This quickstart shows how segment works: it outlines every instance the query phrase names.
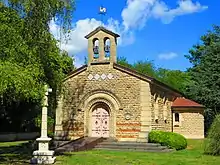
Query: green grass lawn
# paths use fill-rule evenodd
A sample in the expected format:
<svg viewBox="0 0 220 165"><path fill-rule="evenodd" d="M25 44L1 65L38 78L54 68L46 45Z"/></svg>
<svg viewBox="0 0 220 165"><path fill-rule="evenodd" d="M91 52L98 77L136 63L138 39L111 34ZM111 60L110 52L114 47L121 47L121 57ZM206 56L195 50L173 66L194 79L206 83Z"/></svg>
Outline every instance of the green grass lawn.
<svg viewBox="0 0 220 165"><path fill-rule="evenodd" d="M178 151L170 153L156 153L134 152L110 151L89 151L81 152L67 153L61 156L57 156L57 160L56 164L61 165L220 165L220 157L204 155L203 152L203 140L188 140L188 147L186 150ZM22 145L22 142L12 142L10 143L0 143L0 164L28 164L31 157L31 153L30 148L28 152L28 145Z"/></svg>
<svg viewBox="0 0 220 165"><path fill-rule="evenodd" d="M0 142L0 165L22 165L29 164L32 152L30 145L27 141L21 141L17 142Z"/></svg>

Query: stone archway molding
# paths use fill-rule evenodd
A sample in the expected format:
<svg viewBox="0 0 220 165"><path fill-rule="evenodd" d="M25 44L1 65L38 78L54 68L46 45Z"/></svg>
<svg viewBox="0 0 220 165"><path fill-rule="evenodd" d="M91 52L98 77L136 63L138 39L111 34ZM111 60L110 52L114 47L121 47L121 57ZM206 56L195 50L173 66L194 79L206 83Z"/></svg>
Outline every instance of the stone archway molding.
<svg viewBox="0 0 220 165"><path fill-rule="evenodd" d="M108 101L108 102L113 104L115 107L116 105L115 110L123 109L120 101L119 98L110 92L106 90L95 90L93 91L88 93L80 100L82 100L79 104L78 109L81 109L83 112L88 106L88 104L92 101L90 100L101 98L99 99L104 99Z"/></svg>
<svg viewBox="0 0 220 165"><path fill-rule="evenodd" d="M91 116L94 105L96 105L100 103L103 104L103 103L107 105L109 107L110 119L110 126L109 124L110 130L110 137L116 137L116 112L120 109L120 105L118 100L117 100L109 94L105 92L101 91L97 92L97 91L94 93L90 93L90 96L85 98L84 102L82 107L80 107L84 112L84 132L85 136L91 136Z"/></svg>

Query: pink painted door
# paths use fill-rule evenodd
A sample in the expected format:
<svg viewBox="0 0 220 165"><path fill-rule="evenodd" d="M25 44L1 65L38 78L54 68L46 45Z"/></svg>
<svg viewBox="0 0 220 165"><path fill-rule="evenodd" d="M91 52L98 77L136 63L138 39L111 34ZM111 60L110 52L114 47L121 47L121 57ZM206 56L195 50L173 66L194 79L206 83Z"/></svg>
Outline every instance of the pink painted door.
<svg viewBox="0 0 220 165"><path fill-rule="evenodd" d="M92 113L92 137L109 137L109 115L108 111L102 108L99 108L95 109Z"/></svg>

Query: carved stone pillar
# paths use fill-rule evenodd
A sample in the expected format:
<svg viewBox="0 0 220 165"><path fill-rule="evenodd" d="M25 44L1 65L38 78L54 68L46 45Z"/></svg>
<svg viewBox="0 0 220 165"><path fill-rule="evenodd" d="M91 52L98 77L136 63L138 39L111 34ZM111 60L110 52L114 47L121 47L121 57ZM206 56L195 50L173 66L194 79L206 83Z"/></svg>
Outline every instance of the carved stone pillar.
<svg viewBox="0 0 220 165"><path fill-rule="evenodd" d="M99 40L99 62L104 61L105 57L104 44L104 40L105 39L101 38Z"/></svg>

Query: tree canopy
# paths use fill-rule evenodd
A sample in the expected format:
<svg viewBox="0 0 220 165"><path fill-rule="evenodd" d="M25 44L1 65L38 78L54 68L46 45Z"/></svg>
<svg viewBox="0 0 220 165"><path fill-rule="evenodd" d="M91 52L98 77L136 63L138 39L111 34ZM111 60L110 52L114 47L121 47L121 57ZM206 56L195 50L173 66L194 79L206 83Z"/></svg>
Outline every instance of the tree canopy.
<svg viewBox="0 0 220 165"><path fill-rule="evenodd" d="M206 107L205 115L206 123L207 130L214 119L216 114L220 113L220 26L215 25L212 30L210 30L205 34L201 38L199 43L195 45L190 49L189 54L185 56L190 61L193 66L188 70L189 75L191 79L191 83L187 86L186 95L192 99L202 104Z"/></svg>
<svg viewBox="0 0 220 165"><path fill-rule="evenodd" d="M215 26L214 25L213 30L209 31L204 35L201 38L201 42L195 45L194 45L192 49L190 49L189 54L185 56L190 61L193 66L188 71L192 81L188 89L187 94L191 97L195 99L197 101L203 104L208 108L210 108L217 112L220 112L220 56L220 28L219 26Z"/></svg>
<svg viewBox="0 0 220 165"><path fill-rule="evenodd" d="M73 1L47 0L9 0L5 3L1 0L0 3L0 80L0 111L2 115L0 125L7 127L14 126L13 130L20 130L21 125L25 125L24 115L30 121L39 113L42 97L44 93L44 88L42 87L46 84L53 88L50 104L50 109L55 109L56 103L56 97L61 88L61 82L65 75L73 69L73 60L69 57L67 53L60 50L57 45L58 41L53 37L49 30L49 24L52 19L56 18L66 33L70 26L71 18L74 7ZM19 115L20 121L16 120L18 113Z"/></svg>
<svg viewBox="0 0 220 165"><path fill-rule="evenodd" d="M157 68L153 62L154 61L147 61L149 60L142 61L138 61L133 64L129 64L125 57L119 57L118 59L118 63L124 66L128 67L137 71L141 73L152 77L175 89L181 91L179 92L185 93L186 87L190 82L190 78L188 74L188 73L178 70L172 70L161 68Z"/></svg>
<svg viewBox="0 0 220 165"><path fill-rule="evenodd" d="M39 63L37 63L37 56L35 56L24 39L22 35L22 30L24 26L24 22L18 15L14 10L2 6L0 9L0 55L1 53L0 60L0 70L1 74L0 79L0 94L2 95L7 93L7 95L11 95L12 99L16 99L20 98L21 99L28 98L39 99L41 95L42 89L40 83L39 85L38 77L42 76L42 73L40 71Z"/></svg>
<svg viewBox="0 0 220 165"><path fill-rule="evenodd" d="M21 97L23 92L33 93L33 89L43 90L42 85L46 83L56 90L59 86L65 74L73 69L72 64L72 59L64 51L62 54L57 46L57 42L49 31L49 23L55 16L65 23L62 23L63 29L68 29L68 23L71 19L73 7L73 1L47 0L9 0L7 6L4 6L1 2L0 15L0 20L1 24L0 26L1 34L0 38L1 68L6 67L3 73L10 76L10 72L7 73L7 68L13 67L21 74L19 74L21 79L17 79L19 76L12 76L12 79L5 77L0 77L4 80L0 87L0 93L7 91L6 87L11 89L10 85L20 84L20 87L15 88L15 92L19 93ZM33 87L25 85L23 80L29 80L29 84L37 84ZM14 81L16 83L10 83L6 80ZM33 72L28 74L28 70ZM26 94L25 96L35 96ZM38 94L38 98L43 97Z"/></svg>

